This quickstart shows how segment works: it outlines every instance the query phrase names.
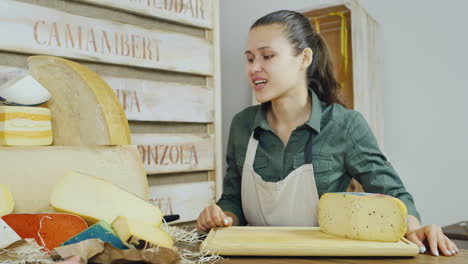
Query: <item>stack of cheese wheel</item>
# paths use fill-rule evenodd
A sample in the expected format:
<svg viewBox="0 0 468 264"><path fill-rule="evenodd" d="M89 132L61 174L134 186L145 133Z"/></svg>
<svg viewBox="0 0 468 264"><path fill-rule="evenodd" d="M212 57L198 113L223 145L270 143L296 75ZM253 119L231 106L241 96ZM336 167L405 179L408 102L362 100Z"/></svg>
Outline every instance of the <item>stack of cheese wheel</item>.
<svg viewBox="0 0 468 264"><path fill-rule="evenodd" d="M47 89L45 88L30 75L20 76L5 83L0 86L0 115L0 145L5 146L39 146L52 144L52 136L51 113L48 108L38 106L48 101L51 96Z"/></svg>
<svg viewBox="0 0 468 264"><path fill-rule="evenodd" d="M160 210L146 201L148 197L148 184L145 172L136 146L130 145L130 130L124 110L114 92L100 76L83 65L61 58L49 56L33 56L28 58L30 74L37 83L48 90L51 96L43 109L50 112L49 121L53 130L48 141L32 145L30 138L7 142L15 142L16 147L0 147L0 160L2 160L2 174L9 176L0 178L0 214L11 219L28 219L28 215L12 217L4 214L14 213L29 213L31 218L38 217L32 213L62 211L79 217L84 216L90 226L100 220L111 223L119 216L123 216L131 230L127 232L135 235L132 216L152 214L151 219L136 219L157 228L162 221L162 214ZM67 191L58 196L51 196L54 185L63 182L67 175L84 175L80 179L90 177L96 181L80 183L75 187L67 185ZM119 211L111 219L92 214L82 215L80 210L85 209L94 212L106 212L98 201L107 201L116 197L127 202L113 205ZM30 118L31 122L43 122L43 115L24 108L22 113L15 112L15 116ZM166 237L162 246L171 247L170 239ZM100 188L100 183L109 184L112 188ZM4 117L12 119L13 115L9 111ZM50 228L48 232L60 232L62 230ZM43 234L43 237L59 237L52 234ZM98 229L97 226L91 230L94 235ZM47 221L46 216L42 216L41 221ZM118 229L122 231L124 225L120 224ZM54 246L61 241L52 241ZM34 129L34 124L27 125ZM14 127L18 124L14 123L10 127ZM125 197L133 197L127 201ZM43 146L51 143L53 146Z"/></svg>

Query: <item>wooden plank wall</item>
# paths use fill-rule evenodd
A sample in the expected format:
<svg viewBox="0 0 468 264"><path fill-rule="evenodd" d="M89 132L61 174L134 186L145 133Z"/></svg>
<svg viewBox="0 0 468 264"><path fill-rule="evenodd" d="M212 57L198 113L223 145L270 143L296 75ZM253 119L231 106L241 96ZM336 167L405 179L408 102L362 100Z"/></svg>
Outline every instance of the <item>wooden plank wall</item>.
<svg viewBox="0 0 468 264"><path fill-rule="evenodd" d="M125 109L129 122L134 144L138 144L147 171L149 184L155 195L149 199L159 203L165 200L165 213L188 214L182 216L183 222L195 220L196 216L189 204L184 208L183 203L172 206L166 201L179 201L177 194L182 186L186 193L183 199L199 199L199 207L212 203L221 190L221 101L219 59L219 0L121 0L117 1L97 0L5 0L0 3L0 9L5 10L1 5L9 5L23 10L10 18L8 13L0 11L0 32L4 31L0 45L0 82L27 69L27 57L34 54L45 54L66 57L86 66L100 74L114 90ZM68 30L80 26L86 31L86 23L94 24L95 28L88 29L86 35L88 48L74 51L67 50L64 43L72 44ZM132 41L132 35L122 41L127 30L141 33L139 47L128 46L128 52L134 52L135 56L122 57L123 41ZM152 55L152 62L144 51L145 44L142 39L149 34L156 40ZM37 32L37 36L28 43L24 41L21 34L7 34L8 29L30 30L31 36ZM163 198L157 190L165 190ZM195 195L191 198L185 197L191 193ZM110 36L114 36L116 41L109 40ZM23 8L22 4L33 5ZM103 36L105 30L109 36Z"/></svg>

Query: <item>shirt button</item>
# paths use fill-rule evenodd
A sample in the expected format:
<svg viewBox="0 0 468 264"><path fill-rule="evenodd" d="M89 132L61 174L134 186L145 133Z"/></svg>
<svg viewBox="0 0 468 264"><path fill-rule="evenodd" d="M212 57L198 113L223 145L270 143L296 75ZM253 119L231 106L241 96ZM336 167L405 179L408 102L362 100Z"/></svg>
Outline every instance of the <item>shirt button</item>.
<svg viewBox="0 0 468 264"><path fill-rule="evenodd" d="M391 165L390 162L386 161L384 161L384 165L389 166Z"/></svg>

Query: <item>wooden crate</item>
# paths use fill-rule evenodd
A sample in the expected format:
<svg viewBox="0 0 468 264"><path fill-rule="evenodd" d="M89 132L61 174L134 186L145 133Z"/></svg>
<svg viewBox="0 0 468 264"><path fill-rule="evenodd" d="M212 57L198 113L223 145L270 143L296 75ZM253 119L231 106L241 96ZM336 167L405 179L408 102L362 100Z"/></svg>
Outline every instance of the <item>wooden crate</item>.
<svg viewBox="0 0 468 264"><path fill-rule="evenodd" d="M138 146L143 160L148 163L147 172L150 189L163 190L169 203L179 189L177 184L185 184L183 190L205 195L194 199L200 199L203 204L213 203L221 191L222 148L221 141L221 105L219 33L219 0L142 1L122 0L53 0L47 1L25 0L5 0L0 2L0 31L5 38L0 39L0 83L27 71L27 57L36 53L63 57L85 65L102 76L116 93L126 112L133 139ZM177 209L167 213L181 214L183 221L196 221L196 216L189 207L178 204ZM152 200L165 200L158 193L153 192ZM164 208L174 208L169 204Z"/></svg>

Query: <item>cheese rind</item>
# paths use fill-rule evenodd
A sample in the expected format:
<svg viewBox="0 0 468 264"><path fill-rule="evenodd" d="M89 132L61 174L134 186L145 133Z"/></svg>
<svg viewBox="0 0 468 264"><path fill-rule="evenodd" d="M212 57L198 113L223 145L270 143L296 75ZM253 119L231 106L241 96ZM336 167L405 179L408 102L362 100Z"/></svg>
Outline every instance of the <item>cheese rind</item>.
<svg viewBox="0 0 468 264"><path fill-rule="evenodd" d="M53 145L125 145L130 144L130 130L124 110L116 94L98 74L84 66L69 60L51 56L30 56L28 62L31 74L51 93L52 97L47 104L52 113L52 125L54 129Z"/></svg>
<svg viewBox="0 0 468 264"><path fill-rule="evenodd" d="M121 215L130 217L159 226L162 222L162 211L157 207L135 195L126 191L115 185L99 178L75 172L70 172L57 181L52 190L50 197L50 204L58 211L73 213L83 217L88 223L93 224L101 220L111 223L116 218Z"/></svg>
<svg viewBox="0 0 468 264"><path fill-rule="evenodd" d="M20 106L37 106L42 104L48 101L51 97L51 95L47 89L46 89L31 76L29 74L24 76L20 76L0 86L0 100L3 104L7 105Z"/></svg>
<svg viewBox="0 0 468 264"><path fill-rule="evenodd" d="M36 214L11 214L3 216L2 219L23 239L34 238L38 244L45 247L50 250L58 246L65 241L88 228L87 223L81 218L75 215L59 213L40 213Z"/></svg>
<svg viewBox="0 0 468 264"><path fill-rule="evenodd" d="M112 226L116 231L123 243L131 247L132 245L138 249L144 249L159 246L169 248L173 246L174 242L171 236L163 230L156 226L152 224L123 216L119 216L113 221Z"/></svg>
<svg viewBox="0 0 468 264"><path fill-rule="evenodd" d="M0 176L0 182L8 186L15 199L15 213L55 212L50 203L50 195L53 186L57 180L73 170L90 175L95 175L116 185L144 199L148 199L148 181L136 146L128 145L126 146L52 146L30 147L0 147L0 159L2 163L2 172Z"/></svg>
<svg viewBox="0 0 468 264"><path fill-rule="evenodd" d="M97 238L104 242L110 243L111 245L115 247L123 250L128 248L122 242L116 233L111 226L111 225L104 221L99 221L99 222L91 226L82 232L73 237L61 244L62 246L77 243L89 239Z"/></svg>
<svg viewBox="0 0 468 264"><path fill-rule="evenodd" d="M0 249L2 249L8 246L17 241L21 240L21 237L4 221L1 217L0 220Z"/></svg>
<svg viewBox="0 0 468 264"><path fill-rule="evenodd" d="M0 217L4 215L12 213L14 209L14 199L12 194L10 190L6 185L2 184L0 184Z"/></svg>
<svg viewBox="0 0 468 264"><path fill-rule="evenodd" d="M361 240L394 242L398 241L405 235L407 228L407 208L399 199L389 196L376 194L358 193L326 193L321 197L318 207L318 219L320 228L323 232L348 238Z"/></svg>
<svg viewBox="0 0 468 264"><path fill-rule="evenodd" d="M51 145L53 137L51 121L51 114L49 109L40 107L1 106L0 107L0 145L9 146L38 146Z"/></svg>

